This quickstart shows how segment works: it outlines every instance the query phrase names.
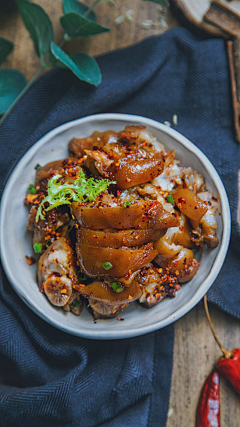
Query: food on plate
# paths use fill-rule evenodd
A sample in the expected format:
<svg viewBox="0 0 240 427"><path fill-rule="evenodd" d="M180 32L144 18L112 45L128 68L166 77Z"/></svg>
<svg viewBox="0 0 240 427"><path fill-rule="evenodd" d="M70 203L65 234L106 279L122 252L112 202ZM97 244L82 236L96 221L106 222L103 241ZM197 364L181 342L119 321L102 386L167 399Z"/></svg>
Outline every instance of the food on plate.
<svg viewBox="0 0 240 427"><path fill-rule="evenodd" d="M142 125L132 125L117 133L111 130L104 132L95 131L92 136L72 139L69 143L69 157L51 162L43 166L36 165L36 183L29 186L25 202L30 208L27 228L33 232L33 248L40 256L38 264L38 280L40 289L52 304L77 315L81 313L85 300L95 319L113 317L131 303L137 302L146 307L151 308L168 296L175 297L182 284L191 280L198 271L199 263L195 258L197 251L202 250L205 244L210 248L218 246L216 213L219 203L218 198L207 189L203 177L190 167L181 166L175 156L175 151L167 152L163 144Z"/></svg>

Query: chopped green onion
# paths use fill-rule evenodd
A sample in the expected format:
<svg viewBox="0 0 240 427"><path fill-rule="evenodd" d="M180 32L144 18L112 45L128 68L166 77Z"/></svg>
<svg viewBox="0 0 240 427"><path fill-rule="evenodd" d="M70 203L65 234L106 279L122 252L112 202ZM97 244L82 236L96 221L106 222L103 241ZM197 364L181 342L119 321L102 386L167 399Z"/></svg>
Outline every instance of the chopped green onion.
<svg viewBox="0 0 240 427"><path fill-rule="evenodd" d="M36 188L31 184L30 184L27 190L28 193L32 194L36 194L37 192Z"/></svg>
<svg viewBox="0 0 240 427"><path fill-rule="evenodd" d="M114 266L109 262L105 262L101 265L103 266L105 270L108 270L112 268Z"/></svg>
<svg viewBox="0 0 240 427"><path fill-rule="evenodd" d="M40 164L36 164L35 168L36 170L40 170L41 169L41 165Z"/></svg>
<svg viewBox="0 0 240 427"><path fill-rule="evenodd" d="M41 253L42 249L42 244L40 242L36 242L33 246L35 253Z"/></svg>
<svg viewBox="0 0 240 427"><path fill-rule="evenodd" d="M78 300L74 300L71 304L72 307L78 307L79 305L79 301Z"/></svg>
<svg viewBox="0 0 240 427"><path fill-rule="evenodd" d="M120 285L116 282L112 282L110 286L111 286L114 291L118 293L122 291L124 288L124 287Z"/></svg>
<svg viewBox="0 0 240 427"><path fill-rule="evenodd" d="M173 205L175 204L173 203L175 203L172 195L168 195L167 197L167 201Z"/></svg>
<svg viewBox="0 0 240 427"><path fill-rule="evenodd" d="M47 240L46 243L46 248L48 248L51 244L51 240Z"/></svg>
<svg viewBox="0 0 240 427"><path fill-rule="evenodd" d="M135 200L132 201L124 202L123 201L122 206L125 208L129 206L135 202Z"/></svg>
<svg viewBox="0 0 240 427"><path fill-rule="evenodd" d="M80 272L81 271L78 271L77 276L77 278L81 281L86 281L88 278L85 274Z"/></svg>

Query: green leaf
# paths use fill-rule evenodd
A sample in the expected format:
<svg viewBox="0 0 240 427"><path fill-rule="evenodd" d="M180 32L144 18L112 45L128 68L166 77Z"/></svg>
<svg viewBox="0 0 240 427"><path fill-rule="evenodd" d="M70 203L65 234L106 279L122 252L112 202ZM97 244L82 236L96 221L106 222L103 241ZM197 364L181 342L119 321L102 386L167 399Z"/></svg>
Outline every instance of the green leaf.
<svg viewBox="0 0 240 427"><path fill-rule="evenodd" d="M13 43L1 37L0 38L0 65L2 64L13 49Z"/></svg>
<svg viewBox="0 0 240 427"><path fill-rule="evenodd" d="M54 35L52 23L49 17L42 7L37 4L30 2L26 0L17 0L18 7L24 23L26 27L29 32L32 39L37 53L41 60L42 65L46 66L45 59L45 55L49 54L50 50L50 45L54 38Z"/></svg>
<svg viewBox="0 0 240 427"><path fill-rule="evenodd" d="M96 60L92 57L84 53L79 53L75 54L70 57L58 46L53 42L51 44L51 51L54 57L57 61L56 64L60 64L63 68L67 68L71 70L79 79L93 85L98 85L101 81L101 72Z"/></svg>
<svg viewBox="0 0 240 427"><path fill-rule="evenodd" d="M77 53L72 55L71 54L71 58L81 71L83 73L86 75L86 80L87 82L97 86L97 85L101 83L102 78L101 71L97 62L95 59L87 54L83 53Z"/></svg>
<svg viewBox="0 0 240 427"><path fill-rule="evenodd" d="M70 205L74 202L91 202L96 200L98 195L107 190L110 184L116 184L116 182L105 179L98 180L93 178L93 177L86 179L85 175L82 169L80 169L76 178L72 184L67 182L61 183L62 175L58 174L49 179L47 186L47 195L41 202L38 208L36 216L36 222L38 222L39 218L44 219L43 211L45 210L46 212L59 206L66 205ZM45 203L48 203L48 207L45 206Z"/></svg>
<svg viewBox="0 0 240 427"><path fill-rule="evenodd" d="M145 1L149 1L160 4L161 5L167 7L169 7L169 2L166 0L143 0Z"/></svg>
<svg viewBox="0 0 240 427"><path fill-rule="evenodd" d="M72 12L75 12L81 15L82 16L89 10L88 6L76 0L62 0L62 3L64 14ZM88 20L89 19L93 21L96 22L96 16L94 12L92 11L91 11L88 16Z"/></svg>
<svg viewBox="0 0 240 427"><path fill-rule="evenodd" d="M27 83L25 76L17 70L4 69L0 71L0 114L2 114L9 109L9 108L23 89Z"/></svg>
<svg viewBox="0 0 240 427"><path fill-rule="evenodd" d="M70 37L84 37L96 34L105 32L110 31L110 28L101 25L93 21L74 12L70 12L60 17L60 21L63 28Z"/></svg>

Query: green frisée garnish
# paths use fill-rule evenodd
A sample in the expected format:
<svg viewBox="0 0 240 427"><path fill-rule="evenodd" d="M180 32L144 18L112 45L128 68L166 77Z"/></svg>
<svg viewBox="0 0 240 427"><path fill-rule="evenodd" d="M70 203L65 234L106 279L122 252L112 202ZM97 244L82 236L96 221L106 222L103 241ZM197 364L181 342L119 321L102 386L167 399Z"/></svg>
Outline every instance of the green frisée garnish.
<svg viewBox="0 0 240 427"><path fill-rule="evenodd" d="M36 242L33 246L35 253L41 253L42 249L42 244L40 242Z"/></svg>
<svg viewBox="0 0 240 427"><path fill-rule="evenodd" d="M92 202L96 200L97 196L108 188L110 184L115 184L115 181L110 181L107 179L103 179L99 180L92 178L87 179L84 174L83 170L79 170L79 175L72 184L68 183L61 183L62 175L58 174L54 175L48 182L47 189L47 195L42 201L38 208L36 216L36 223L40 219L44 220L45 218L43 211L47 212L52 209L62 205L69 205L75 202L81 203L82 202ZM45 203L48 203L49 206L45 207Z"/></svg>
<svg viewBox="0 0 240 427"><path fill-rule="evenodd" d="M124 288L124 287L120 285L116 282L112 282L110 286L111 286L114 291L118 293L122 291Z"/></svg>

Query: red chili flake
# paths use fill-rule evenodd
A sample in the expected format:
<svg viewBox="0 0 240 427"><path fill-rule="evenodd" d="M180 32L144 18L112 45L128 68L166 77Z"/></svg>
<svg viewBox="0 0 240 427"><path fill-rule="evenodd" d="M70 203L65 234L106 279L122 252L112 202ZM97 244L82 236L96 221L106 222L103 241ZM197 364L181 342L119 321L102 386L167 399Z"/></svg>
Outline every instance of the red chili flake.
<svg viewBox="0 0 240 427"><path fill-rule="evenodd" d="M34 259L32 256L27 256L26 254L25 259L26 257L26 261L28 265L32 265L32 264L36 263L35 257Z"/></svg>
<svg viewBox="0 0 240 427"><path fill-rule="evenodd" d="M182 231L183 231L183 226L179 226L179 230Z"/></svg>

